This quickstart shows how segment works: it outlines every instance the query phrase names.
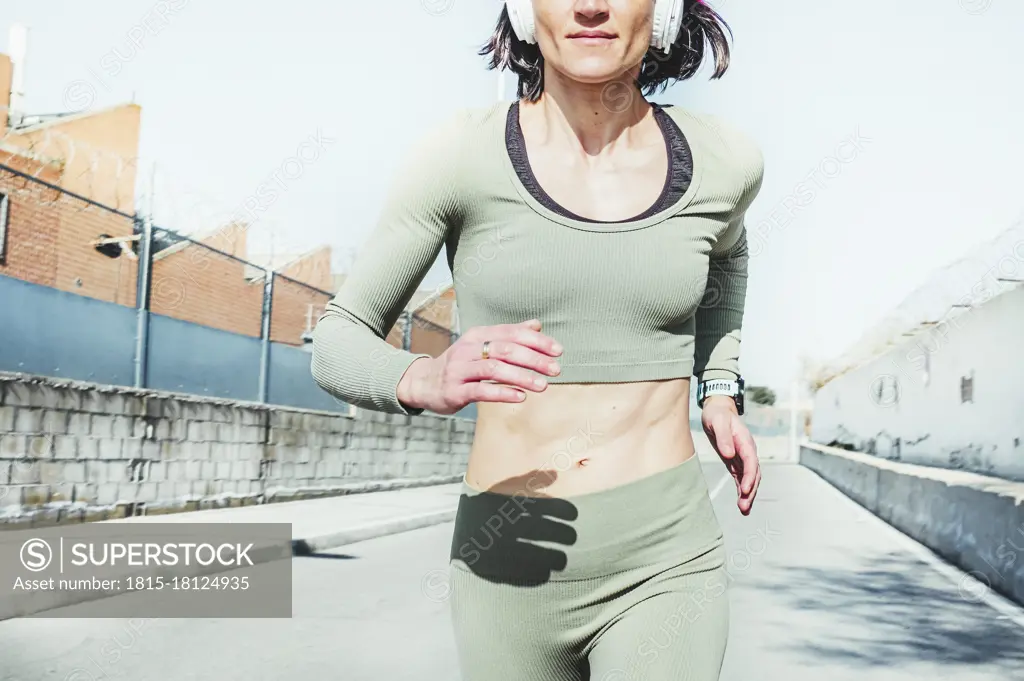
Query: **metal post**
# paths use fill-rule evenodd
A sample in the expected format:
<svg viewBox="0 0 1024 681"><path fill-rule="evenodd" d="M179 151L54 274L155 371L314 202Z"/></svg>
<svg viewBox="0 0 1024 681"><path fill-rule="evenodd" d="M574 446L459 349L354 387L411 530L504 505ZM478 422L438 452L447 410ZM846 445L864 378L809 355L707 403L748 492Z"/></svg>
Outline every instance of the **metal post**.
<svg viewBox="0 0 1024 681"><path fill-rule="evenodd" d="M134 388L145 388L147 383L149 344L149 316L152 275L152 254L153 232L152 215L143 219L135 218L137 224L141 222L142 237L139 241L140 248L137 277L137 294L136 298L137 318L136 341L134 364Z"/></svg>
<svg viewBox="0 0 1024 681"><path fill-rule="evenodd" d="M410 351L411 347L412 329L412 325L414 316L412 312L407 311L402 314L404 323L403 324L403 350Z"/></svg>
<svg viewBox="0 0 1024 681"><path fill-rule="evenodd" d="M800 440L797 429L798 387L798 381L792 380L790 390L790 449L789 456L791 462L799 462L800 456Z"/></svg>
<svg viewBox="0 0 1024 681"><path fill-rule="evenodd" d="M259 402L266 403L268 398L270 362L270 345L271 319L275 273L270 270L265 278L265 284L263 296L261 327L261 338L262 342L259 381Z"/></svg>

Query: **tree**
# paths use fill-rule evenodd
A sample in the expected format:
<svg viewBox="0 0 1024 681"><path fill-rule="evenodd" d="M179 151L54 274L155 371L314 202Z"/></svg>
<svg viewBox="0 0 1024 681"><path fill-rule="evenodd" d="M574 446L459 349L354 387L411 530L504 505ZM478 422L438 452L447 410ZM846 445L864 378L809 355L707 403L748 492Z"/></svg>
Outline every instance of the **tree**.
<svg viewBox="0 0 1024 681"><path fill-rule="evenodd" d="M776 397L774 391L767 387L763 386L750 386L745 389L745 398L754 403L769 406L775 405Z"/></svg>
<svg viewBox="0 0 1024 681"><path fill-rule="evenodd" d="M822 388L833 376L824 361L805 353L801 353L799 360L799 374L812 395Z"/></svg>

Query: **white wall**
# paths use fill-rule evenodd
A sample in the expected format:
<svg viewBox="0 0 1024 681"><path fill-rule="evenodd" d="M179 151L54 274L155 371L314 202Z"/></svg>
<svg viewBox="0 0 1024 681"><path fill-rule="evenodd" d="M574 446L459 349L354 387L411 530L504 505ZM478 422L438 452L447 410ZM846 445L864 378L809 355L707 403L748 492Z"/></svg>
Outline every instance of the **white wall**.
<svg viewBox="0 0 1024 681"><path fill-rule="evenodd" d="M815 395L811 441L826 444L835 440L888 458L949 468L962 468L1024 481L1024 289L1016 289L914 337L880 357L827 383ZM961 403L961 377L973 375L973 402Z"/></svg>

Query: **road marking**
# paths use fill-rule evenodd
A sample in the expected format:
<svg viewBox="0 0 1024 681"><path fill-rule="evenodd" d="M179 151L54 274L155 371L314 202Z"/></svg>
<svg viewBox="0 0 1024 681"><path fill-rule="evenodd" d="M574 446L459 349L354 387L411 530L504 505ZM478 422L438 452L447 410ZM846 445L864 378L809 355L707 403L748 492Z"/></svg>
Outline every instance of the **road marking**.
<svg viewBox="0 0 1024 681"><path fill-rule="evenodd" d="M714 500L724 487L726 482L730 479L730 475L726 472L721 478L709 496L710 500Z"/></svg>

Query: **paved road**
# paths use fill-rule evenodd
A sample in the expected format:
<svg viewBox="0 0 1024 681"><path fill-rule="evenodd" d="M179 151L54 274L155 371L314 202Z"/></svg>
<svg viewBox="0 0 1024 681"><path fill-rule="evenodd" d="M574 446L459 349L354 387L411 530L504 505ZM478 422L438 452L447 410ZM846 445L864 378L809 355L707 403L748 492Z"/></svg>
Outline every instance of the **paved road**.
<svg viewBox="0 0 1024 681"><path fill-rule="evenodd" d="M806 469L790 464L768 464L754 515L743 519L735 508L731 483L719 487L721 465L711 462L705 470L727 538L732 586L732 634L722 681L776 680L907 681L923 678L964 680L1024 679L1024 613L1019 609L995 609L976 598L952 569L938 565L920 547L852 503ZM300 558L294 561L294 617L290 620L119 620L31 619L0 622L0 680L95 681L339 679L346 681L457 681L443 579L451 524L355 544L321 557Z"/></svg>

